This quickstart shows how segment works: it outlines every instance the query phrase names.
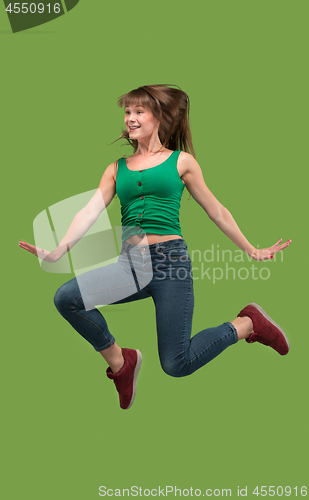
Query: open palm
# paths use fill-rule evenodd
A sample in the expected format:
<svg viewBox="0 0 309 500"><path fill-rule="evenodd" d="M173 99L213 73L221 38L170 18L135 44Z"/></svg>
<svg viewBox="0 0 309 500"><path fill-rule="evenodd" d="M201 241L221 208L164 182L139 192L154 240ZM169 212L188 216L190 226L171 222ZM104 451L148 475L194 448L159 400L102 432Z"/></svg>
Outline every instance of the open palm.
<svg viewBox="0 0 309 500"><path fill-rule="evenodd" d="M49 258L50 252L20 240L19 245L22 248L26 250L39 258L48 262L55 262L54 258Z"/></svg>
<svg viewBox="0 0 309 500"><path fill-rule="evenodd" d="M271 246L271 247L263 249L257 249L254 254L254 259L257 260L267 260L273 258L273 255L278 252L281 251L291 244L291 240L289 240L285 243L281 244L279 243L283 240L280 238L278 242Z"/></svg>

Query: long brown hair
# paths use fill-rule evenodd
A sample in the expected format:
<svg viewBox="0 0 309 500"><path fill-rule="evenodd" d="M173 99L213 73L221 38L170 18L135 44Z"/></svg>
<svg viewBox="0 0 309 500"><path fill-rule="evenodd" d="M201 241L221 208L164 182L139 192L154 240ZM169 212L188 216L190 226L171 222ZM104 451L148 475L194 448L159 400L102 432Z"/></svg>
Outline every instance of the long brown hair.
<svg viewBox="0 0 309 500"><path fill-rule="evenodd" d="M177 86L173 86L162 84L156 85L147 85L139 87L121 96L118 100L119 107L124 107L133 104L139 104L150 109L155 117L160 121L158 135L163 148L174 150L181 150L190 153L195 159L195 152L193 146L189 120L190 101L188 95ZM120 137L114 142L124 138L133 148L135 153L138 148L138 140L130 139L128 131L123 129Z"/></svg>

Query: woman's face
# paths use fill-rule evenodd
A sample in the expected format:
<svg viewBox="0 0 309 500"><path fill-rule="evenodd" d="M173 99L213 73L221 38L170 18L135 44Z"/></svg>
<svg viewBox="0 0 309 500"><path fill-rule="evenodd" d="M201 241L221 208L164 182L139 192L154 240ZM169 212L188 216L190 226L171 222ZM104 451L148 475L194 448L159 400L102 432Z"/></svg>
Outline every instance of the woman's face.
<svg viewBox="0 0 309 500"><path fill-rule="evenodd" d="M124 120L130 139L140 140L149 137L154 133L158 133L159 124L159 120L156 119L150 109L138 104L133 106L133 104L125 107L125 116Z"/></svg>

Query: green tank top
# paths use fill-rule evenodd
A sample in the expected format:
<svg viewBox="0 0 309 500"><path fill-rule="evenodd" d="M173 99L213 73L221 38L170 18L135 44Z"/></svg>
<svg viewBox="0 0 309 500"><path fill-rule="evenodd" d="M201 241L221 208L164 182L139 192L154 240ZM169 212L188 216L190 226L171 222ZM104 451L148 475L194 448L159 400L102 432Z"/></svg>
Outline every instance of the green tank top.
<svg viewBox="0 0 309 500"><path fill-rule="evenodd" d="M122 242L130 236L134 234L153 233L163 235L176 234L182 237L179 221L179 209L184 185L179 176L177 168L177 163L178 157L181 151L173 151L173 153L162 163L154 167L133 171L128 168L124 158L118 160L118 166L116 184L116 192L119 198L121 205Z"/></svg>

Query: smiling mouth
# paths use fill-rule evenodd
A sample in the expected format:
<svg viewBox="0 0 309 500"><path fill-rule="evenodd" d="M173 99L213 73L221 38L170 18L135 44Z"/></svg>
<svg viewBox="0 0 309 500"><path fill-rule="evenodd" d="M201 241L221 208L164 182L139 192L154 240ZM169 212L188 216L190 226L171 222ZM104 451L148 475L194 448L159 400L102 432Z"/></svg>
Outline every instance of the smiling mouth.
<svg viewBox="0 0 309 500"><path fill-rule="evenodd" d="M136 130L140 128L140 126L136 127L129 127L131 131L132 130Z"/></svg>

